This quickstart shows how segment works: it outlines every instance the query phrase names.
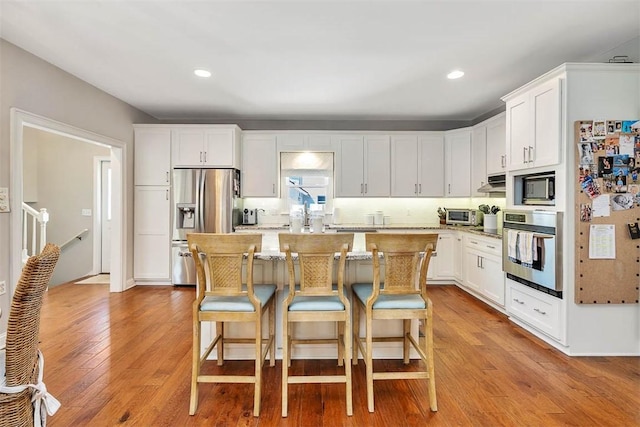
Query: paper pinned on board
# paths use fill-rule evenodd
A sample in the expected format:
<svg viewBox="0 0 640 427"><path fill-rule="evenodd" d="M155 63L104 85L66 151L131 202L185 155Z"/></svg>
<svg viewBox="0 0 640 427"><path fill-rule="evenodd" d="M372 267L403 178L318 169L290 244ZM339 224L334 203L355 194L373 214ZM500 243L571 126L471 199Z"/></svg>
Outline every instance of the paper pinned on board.
<svg viewBox="0 0 640 427"><path fill-rule="evenodd" d="M607 194L603 194L592 200L592 217L610 217L610 196Z"/></svg>
<svg viewBox="0 0 640 427"><path fill-rule="evenodd" d="M595 225L593 223L590 227L589 244L589 259L615 259L615 225L611 224L599 224Z"/></svg>

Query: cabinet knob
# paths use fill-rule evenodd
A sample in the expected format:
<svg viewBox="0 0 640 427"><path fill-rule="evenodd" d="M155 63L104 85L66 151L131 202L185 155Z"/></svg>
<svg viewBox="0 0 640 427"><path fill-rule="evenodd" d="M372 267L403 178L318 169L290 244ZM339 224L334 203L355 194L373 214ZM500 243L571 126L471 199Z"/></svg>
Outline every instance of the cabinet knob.
<svg viewBox="0 0 640 427"><path fill-rule="evenodd" d="M519 304L524 304L524 302L519 300L520 299L514 298L513 297L513 301Z"/></svg>
<svg viewBox="0 0 640 427"><path fill-rule="evenodd" d="M528 158L530 163L533 162L533 158L534 148L533 146L529 146L528 154Z"/></svg>
<svg viewBox="0 0 640 427"><path fill-rule="evenodd" d="M421 188L421 184L418 184L419 192L420 195L422 191Z"/></svg>
<svg viewBox="0 0 640 427"><path fill-rule="evenodd" d="M418 185L416 184L414 184L414 194L418 194Z"/></svg>
<svg viewBox="0 0 640 427"><path fill-rule="evenodd" d="M541 310L537 308L534 308L534 312L535 311L543 315L544 315L548 314L546 312Z"/></svg>

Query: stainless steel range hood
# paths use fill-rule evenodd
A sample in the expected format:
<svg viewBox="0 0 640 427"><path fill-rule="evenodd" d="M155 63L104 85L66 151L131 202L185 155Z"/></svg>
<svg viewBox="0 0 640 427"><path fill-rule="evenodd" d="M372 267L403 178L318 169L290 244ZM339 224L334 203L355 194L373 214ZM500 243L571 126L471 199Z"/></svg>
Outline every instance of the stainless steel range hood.
<svg viewBox="0 0 640 427"><path fill-rule="evenodd" d="M489 175L487 184L484 185L477 189L478 192L487 193L506 193L506 176L503 174L490 176Z"/></svg>

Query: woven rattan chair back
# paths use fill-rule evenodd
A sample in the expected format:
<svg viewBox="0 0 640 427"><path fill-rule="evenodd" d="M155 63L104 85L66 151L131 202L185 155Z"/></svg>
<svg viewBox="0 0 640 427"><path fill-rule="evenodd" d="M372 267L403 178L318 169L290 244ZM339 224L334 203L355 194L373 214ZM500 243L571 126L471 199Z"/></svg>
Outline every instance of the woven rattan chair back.
<svg viewBox="0 0 640 427"><path fill-rule="evenodd" d="M380 290L380 294L405 294L420 293L426 286L426 278L431 257L437 246L438 234L409 234L367 233L365 237L368 250L372 251L374 263L379 265L378 253L382 252L384 256L384 273L383 286Z"/></svg>
<svg viewBox="0 0 640 427"><path fill-rule="evenodd" d="M300 288L296 293L300 295L330 295L338 292L332 289L332 284L337 282L341 286L343 282L342 268L338 268L338 278L334 282L334 263L337 252L341 254L340 263L345 263L344 256L351 250L353 242L353 234L349 233L321 234L295 234L279 233L280 250L285 253L290 271L294 271L294 265L293 254L297 254L298 258L300 278L299 282ZM290 282L294 276L290 275Z"/></svg>
<svg viewBox="0 0 640 427"><path fill-rule="evenodd" d="M60 255L60 250L58 246L48 243L39 255L30 257L23 269L13 296L7 325L6 346L6 386L17 386L37 382L38 370L38 355L40 316L43 299L54 269ZM31 390L27 389L22 392L13 394L6 394L0 393L0 426L22 426L33 425L33 407L31 401Z"/></svg>
<svg viewBox="0 0 640 427"><path fill-rule="evenodd" d="M198 286L204 286L204 295L229 296L245 295L247 291L242 289L242 269L244 254L249 252L252 259L254 253L261 251L262 236L258 234L241 234L233 233L225 234L203 233L188 234L188 242L195 262L198 279Z"/></svg>

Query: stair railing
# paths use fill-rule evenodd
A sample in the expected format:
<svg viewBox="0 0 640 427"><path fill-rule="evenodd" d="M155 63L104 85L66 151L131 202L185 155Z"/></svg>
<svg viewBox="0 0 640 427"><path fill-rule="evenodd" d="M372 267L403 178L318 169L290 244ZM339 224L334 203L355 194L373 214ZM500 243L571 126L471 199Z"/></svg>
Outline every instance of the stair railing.
<svg viewBox="0 0 640 427"><path fill-rule="evenodd" d="M29 257L40 253L46 244L46 230L49 219L49 214L45 208L42 208L38 211L27 204L23 202L22 205L23 216L22 249L22 262L24 265ZM29 234L32 240L29 243Z"/></svg>

